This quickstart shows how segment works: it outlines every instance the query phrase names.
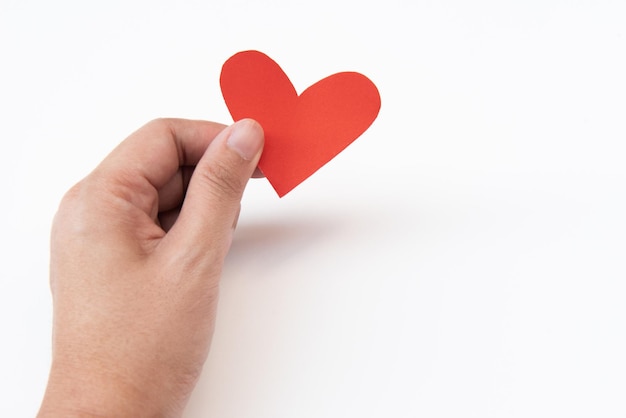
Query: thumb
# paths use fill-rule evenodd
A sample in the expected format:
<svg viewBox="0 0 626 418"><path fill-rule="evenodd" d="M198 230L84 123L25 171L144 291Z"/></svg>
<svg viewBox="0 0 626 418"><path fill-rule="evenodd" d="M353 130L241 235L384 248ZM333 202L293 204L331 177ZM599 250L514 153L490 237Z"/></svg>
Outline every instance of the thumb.
<svg viewBox="0 0 626 418"><path fill-rule="evenodd" d="M223 258L228 250L232 239L232 233L239 214L241 198L246 185L255 170L260 157L264 143L264 133L262 127L253 119L243 119L226 128L215 137L196 166L188 187L185 199L178 219L168 234L176 247L183 248L200 256L206 256L208 251L217 251L216 256Z"/></svg>

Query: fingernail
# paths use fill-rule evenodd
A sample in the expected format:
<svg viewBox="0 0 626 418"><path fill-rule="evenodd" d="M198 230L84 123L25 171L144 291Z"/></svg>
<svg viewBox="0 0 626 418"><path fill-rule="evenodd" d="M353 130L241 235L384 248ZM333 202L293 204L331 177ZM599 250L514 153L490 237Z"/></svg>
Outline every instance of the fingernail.
<svg viewBox="0 0 626 418"><path fill-rule="evenodd" d="M250 160L254 158L261 149L263 140L263 133L259 124L253 120L249 119L244 119L232 125L230 134L227 142L227 146L237 152L244 160Z"/></svg>

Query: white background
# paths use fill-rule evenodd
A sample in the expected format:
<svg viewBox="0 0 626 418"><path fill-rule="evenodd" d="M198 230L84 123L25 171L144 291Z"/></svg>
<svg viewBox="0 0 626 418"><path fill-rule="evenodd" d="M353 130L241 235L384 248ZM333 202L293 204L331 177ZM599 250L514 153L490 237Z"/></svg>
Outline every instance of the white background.
<svg viewBox="0 0 626 418"><path fill-rule="evenodd" d="M273 57L290 76L298 91L334 72L352 70L367 74L380 88L383 109L373 126L342 154L281 200L265 180L255 180L247 190L237 235L225 268L216 335L203 380L196 393L189 415L212 417L626 417L626 165L626 4L622 1L312 1L302 4L275 1L103 2L1 0L0 13L0 217L0 417L34 416L43 393L49 364L51 307L47 278L49 226L63 192L86 174L119 142L151 118L170 116L231 122L217 83L222 62L239 50L258 49Z"/></svg>

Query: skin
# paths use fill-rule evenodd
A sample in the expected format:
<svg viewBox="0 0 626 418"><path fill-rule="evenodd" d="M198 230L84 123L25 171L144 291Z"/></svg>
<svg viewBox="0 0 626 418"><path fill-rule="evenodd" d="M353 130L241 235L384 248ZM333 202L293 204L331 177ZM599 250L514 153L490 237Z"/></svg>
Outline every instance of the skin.
<svg viewBox="0 0 626 418"><path fill-rule="evenodd" d="M249 178L253 175L262 151L264 139L262 128L253 120L243 120L229 127L211 122L161 118L147 124L121 143L95 170L71 189L63 198L52 225L50 280L53 301L53 354L48 384L38 417L161 417L180 416L196 383L208 353L214 326L220 276L224 259L230 246L239 211L242 194Z"/></svg>

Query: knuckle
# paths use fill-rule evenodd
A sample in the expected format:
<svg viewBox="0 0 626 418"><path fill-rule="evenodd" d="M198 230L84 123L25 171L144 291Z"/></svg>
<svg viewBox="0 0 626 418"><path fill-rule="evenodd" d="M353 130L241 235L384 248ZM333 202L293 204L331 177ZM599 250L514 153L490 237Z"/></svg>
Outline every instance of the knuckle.
<svg viewBox="0 0 626 418"><path fill-rule="evenodd" d="M166 133L168 132L173 134L173 118L155 118L146 123L139 131L146 133L157 134Z"/></svg>
<svg viewBox="0 0 626 418"><path fill-rule="evenodd" d="M53 237L57 237L59 234L64 236L73 234L78 235L85 229L83 219L86 211L84 207L85 193L84 179L70 188L64 195L61 200L53 219L52 232Z"/></svg>
<svg viewBox="0 0 626 418"><path fill-rule="evenodd" d="M57 209L57 217L64 214L69 211L75 211L81 204L81 202L84 198L85 190L84 179L72 186L63 196L61 200Z"/></svg>
<svg viewBox="0 0 626 418"><path fill-rule="evenodd" d="M66 235L83 235L92 227L94 216L97 212L107 204L103 197L102 188L104 187L103 181L92 174L83 179L71 187L63 196L59 204L53 220L53 231L62 232Z"/></svg>
<svg viewBox="0 0 626 418"><path fill-rule="evenodd" d="M62 205L67 202L72 202L78 199L80 196L84 187L84 180L81 180L81 181L73 185L64 195L61 202Z"/></svg>
<svg viewBox="0 0 626 418"><path fill-rule="evenodd" d="M166 118L155 118L147 123L145 126L149 128L152 128L156 130L165 129L169 129L170 125L170 119Z"/></svg>

